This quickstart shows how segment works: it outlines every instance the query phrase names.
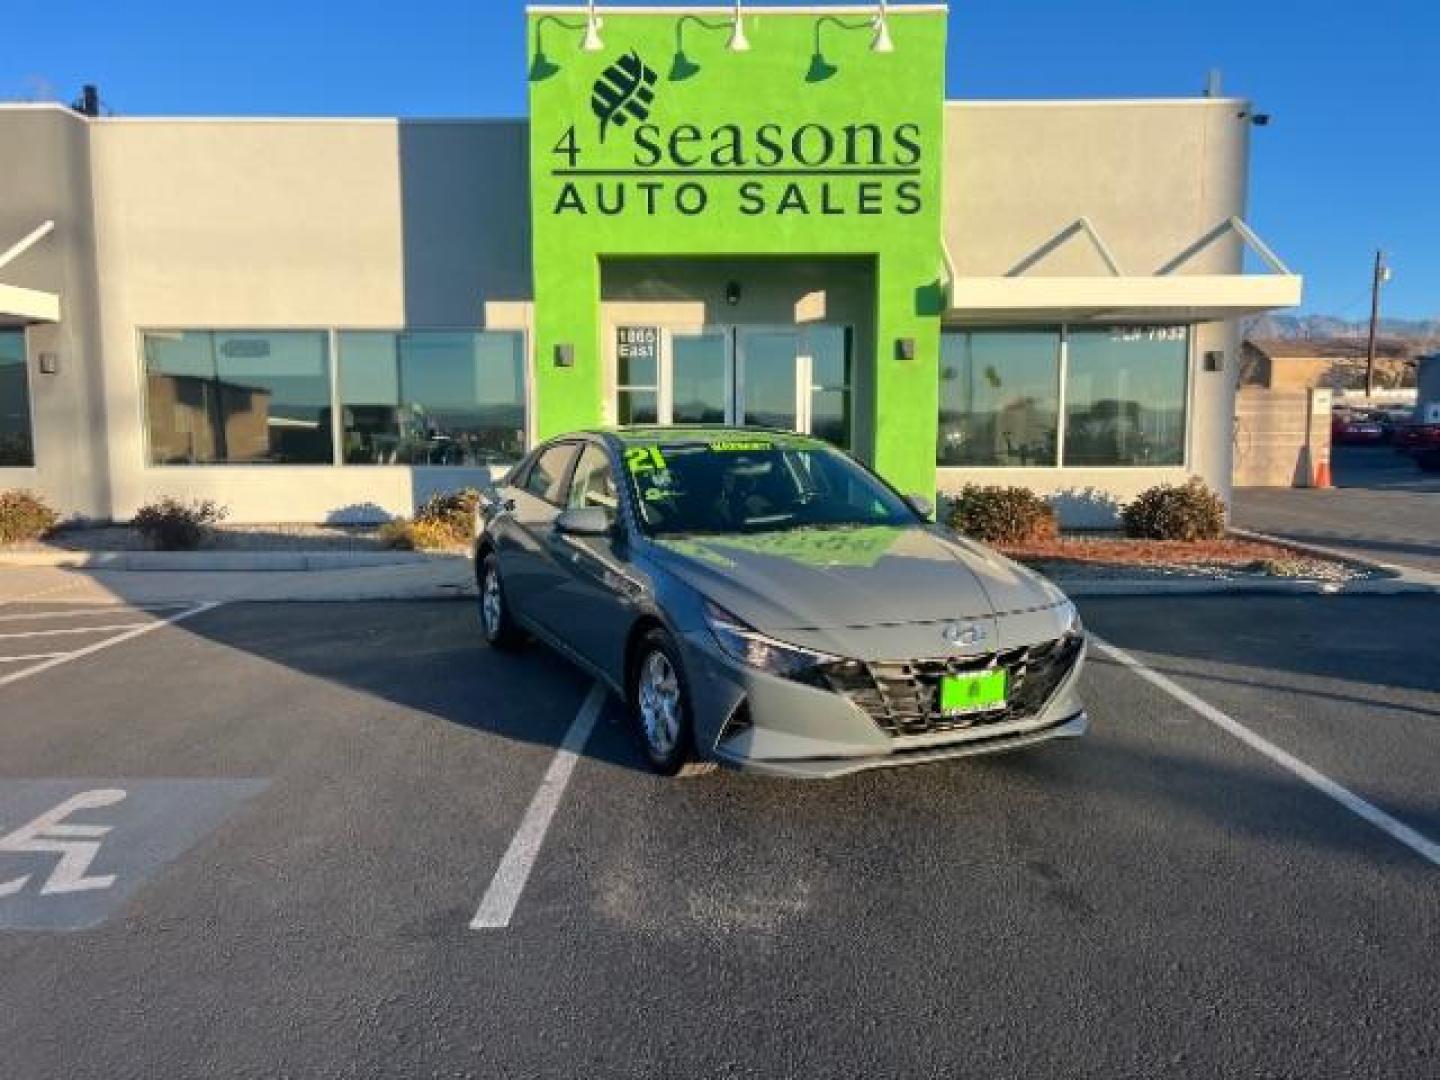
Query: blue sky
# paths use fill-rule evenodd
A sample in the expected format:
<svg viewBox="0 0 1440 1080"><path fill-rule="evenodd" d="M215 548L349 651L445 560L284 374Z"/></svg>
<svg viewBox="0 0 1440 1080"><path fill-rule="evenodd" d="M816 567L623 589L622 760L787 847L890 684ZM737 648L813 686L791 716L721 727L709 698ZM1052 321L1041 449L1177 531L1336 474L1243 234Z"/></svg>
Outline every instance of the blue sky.
<svg viewBox="0 0 1440 1080"><path fill-rule="evenodd" d="M1305 4L1264 0L974 0L951 4L949 96L1003 98L1191 95L1201 91L1208 68L1222 69L1227 93L1251 97L1273 122L1254 134L1250 221L1286 261L1308 277L1306 311L1365 318L1374 248L1386 248L1396 273L1384 296L1387 315L1440 318L1440 5L1429 0L1314 0ZM122 114L522 115L526 104L521 0L347 0L345 4L297 0L182 5L156 0L7 0L4 23L11 46L0 59L0 96L73 96L82 82L97 82L109 107Z"/></svg>

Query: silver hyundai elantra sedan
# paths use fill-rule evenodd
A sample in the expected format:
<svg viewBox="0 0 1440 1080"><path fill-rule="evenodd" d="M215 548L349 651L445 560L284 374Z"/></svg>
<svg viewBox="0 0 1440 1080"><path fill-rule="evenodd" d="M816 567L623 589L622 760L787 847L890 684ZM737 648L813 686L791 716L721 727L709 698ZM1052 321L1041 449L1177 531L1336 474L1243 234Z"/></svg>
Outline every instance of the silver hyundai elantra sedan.
<svg viewBox="0 0 1440 1080"><path fill-rule="evenodd" d="M482 499L475 554L481 626L492 647L513 648L534 636L601 680L629 705L641 746L654 770L669 775L704 771L718 764L794 777L830 777L869 768L913 764L1005 750L1084 733L1088 722L1076 689L1086 643L1077 610L1052 583L996 553L930 522L927 500L902 497L868 469L820 439L767 429L664 426L585 431L553 439L535 449Z"/></svg>

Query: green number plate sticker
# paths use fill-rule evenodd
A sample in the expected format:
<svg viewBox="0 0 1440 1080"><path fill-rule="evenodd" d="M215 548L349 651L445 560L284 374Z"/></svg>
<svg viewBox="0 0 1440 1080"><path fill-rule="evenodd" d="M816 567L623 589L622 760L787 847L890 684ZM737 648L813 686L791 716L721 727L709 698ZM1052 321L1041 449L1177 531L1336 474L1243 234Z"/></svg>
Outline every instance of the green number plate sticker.
<svg viewBox="0 0 1440 1080"><path fill-rule="evenodd" d="M942 677L940 685L940 710L947 715L955 715L1003 709L1006 703L1007 673L1003 668L967 674Z"/></svg>

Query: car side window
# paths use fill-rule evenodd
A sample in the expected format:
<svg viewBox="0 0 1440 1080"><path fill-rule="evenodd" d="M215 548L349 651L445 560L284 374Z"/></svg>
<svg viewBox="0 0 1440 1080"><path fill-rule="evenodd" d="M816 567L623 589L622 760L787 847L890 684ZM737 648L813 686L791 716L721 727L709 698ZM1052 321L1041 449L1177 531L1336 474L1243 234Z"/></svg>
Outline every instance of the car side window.
<svg viewBox="0 0 1440 1080"><path fill-rule="evenodd" d="M592 443L586 445L576 466L567 501L567 509L598 507L608 510L613 516L618 510L618 497L614 474L608 455L600 446Z"/></svg>
<svg viewBox="0 0 1440 1080"><path fill-rule="evenodd" d="M524 482L523 489L532 495L557 507L563 504L563 483L569 463L575 451L575 443L562 443L541 451Z"/></svg>

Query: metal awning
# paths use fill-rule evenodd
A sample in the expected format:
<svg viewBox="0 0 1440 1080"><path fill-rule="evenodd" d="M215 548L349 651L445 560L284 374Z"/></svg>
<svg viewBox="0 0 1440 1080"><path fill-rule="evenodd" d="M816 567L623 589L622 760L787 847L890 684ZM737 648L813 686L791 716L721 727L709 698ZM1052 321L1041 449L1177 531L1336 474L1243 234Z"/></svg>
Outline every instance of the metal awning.
<svg viewBox="0 0 1440 1080"><path fill-rule="evenodd" d="M1152 275L1126 275L1091 223L1082 217L1032 254L1007 275L994 277L956 276L947 250L945 257L949 279L945 319L969 322L1039 321L1096 322L1197 322L1222 320L1300 304L1304 277L1294 275L1238 217L1228 219ZM1175 272L1193 256L1233 229L1272 271L1267 274L1183 274ZM1083 232L1091 239L1110 273L1091 276L1028 276L1026 271L1066 241Z"/></svg>
<svg viewBox="0 0 1440 1080"><path fill-rule="evenodd" d="M0 281L0 326L11 327L29 325L35 323L54 323L60 320L61 307L59 294L34 289L8 285ZM0 255L0 271L53 231L56 223L52 220L43 223Z"/></svg>

